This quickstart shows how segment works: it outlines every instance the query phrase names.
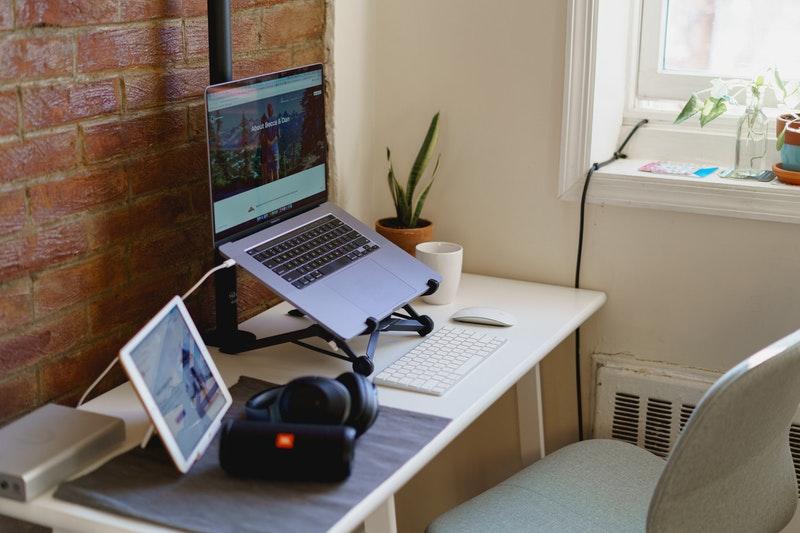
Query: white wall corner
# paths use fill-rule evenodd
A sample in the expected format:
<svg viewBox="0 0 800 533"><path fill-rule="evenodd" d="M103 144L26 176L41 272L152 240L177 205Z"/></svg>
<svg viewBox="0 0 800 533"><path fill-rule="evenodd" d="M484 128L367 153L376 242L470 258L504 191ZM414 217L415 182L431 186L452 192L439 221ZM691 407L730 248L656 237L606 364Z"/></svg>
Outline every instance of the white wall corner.
<svg viewBox="0 0 800 533"><path fill-rule="evenodd" d="M367 223L371 222L372 212L371 199L373 184L372 174L374 126L374 37L375 7L373 2L345 0L327 0L326 31L325 41L328 85L328 125L330 178L333 190L332 200L358 218Z"/></svg>
<svg viewBox="0 0 800 533"><path fill-rule="evenodd" d="M565 72L558 194L561 199L577 199L584 174L590 163L595 64L596 54L595 43L596 39L598 6L598 0L568 0Z"/></svg>
<svg viewBox="0 0 800 533"><path fill-rule="evenodd" d="M339 175L337 171L334 128L334 105L336 93L334 48L335 42L334 30L335 26L335 10L336 4L335 0L325 0L325 21L324 44L324 65L326 72L325 96L327 101L326 110L326 134L328 145L328 158L327 163L329 171L329 185L332 197L338 200L339 182Z"/></svg>

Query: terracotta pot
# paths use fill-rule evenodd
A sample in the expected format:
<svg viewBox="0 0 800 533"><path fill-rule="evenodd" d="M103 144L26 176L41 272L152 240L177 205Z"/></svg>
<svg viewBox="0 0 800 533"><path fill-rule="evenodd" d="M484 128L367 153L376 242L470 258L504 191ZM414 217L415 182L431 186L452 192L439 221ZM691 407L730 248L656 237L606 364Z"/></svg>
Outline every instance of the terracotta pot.
<svg viewBox="0 0 800 533"><path fill-rule="evenodd" d="M795 119L790 114L780 115L776 121L776 135L780 135L788 121L790 124L786 130L784 139L786 144L797 146L800 145L800 119Z"/></svg>
<svg viewBox="0 0 800 533"><path fill-rule="evenodd" d="M378 233L410 254L415 255L416 244L431 241L433 236L433 223L427 220L419 219L419 226L415 228L404 228L396 227L397 218L386 218L376 221L375 228Z"/></svg>

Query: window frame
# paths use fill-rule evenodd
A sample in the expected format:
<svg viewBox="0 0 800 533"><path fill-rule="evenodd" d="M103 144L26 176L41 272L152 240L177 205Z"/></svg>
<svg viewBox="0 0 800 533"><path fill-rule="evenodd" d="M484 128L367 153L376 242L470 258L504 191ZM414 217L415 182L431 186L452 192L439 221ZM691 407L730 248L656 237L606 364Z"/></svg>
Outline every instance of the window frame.
<svg viewBox="0 0 800 533"><path fill-rule="evenodd" d="M708 87L713 77L699 74L669 72L663 69L663 51L666 38L667 8L669 0L639 0L641 15L638 40L639 44L637 82L637 98L644 100L679 100L694 92L699 91Z"/></svg>
<svg viewBox="0 0 800 533"><path fill-rule="evenodd" d="M718 178L705 180L645 173L637 170L641 163L648 160L667 159L729 166L727 151L732 152L737 118L734 110L703 128L693 122L674 126L673 121L682 103L675 100L646 101L637 98L636 89L642 0L568 0L566 38L564 92L558 183L558 197L567 202L580 200L584 178L591 162L607 159L635 122L641 118L648 118L651 122L638 132L626 149L631 159L617 161L594 173L587 197L588 203L635 207L800 224L800 188L776 182L766 183ZM613 89L608 87L607 65L603 64L604 71L598 75L598 56L601 64L609 58L626 57L626 79L616 81ZM630 27L625 40L614 37L615 31L602 28L600 22L615 25L620 11L624 11ZM622 110L615 118L608 115L609 101L624 99ZM613 39L616 49L605 49Z"/></svg>

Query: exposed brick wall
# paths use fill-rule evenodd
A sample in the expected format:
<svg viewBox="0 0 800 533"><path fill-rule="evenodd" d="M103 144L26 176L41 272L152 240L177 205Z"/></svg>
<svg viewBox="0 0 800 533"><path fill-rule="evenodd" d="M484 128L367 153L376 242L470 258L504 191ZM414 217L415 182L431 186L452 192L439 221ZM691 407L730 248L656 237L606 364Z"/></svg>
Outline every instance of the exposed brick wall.
<svg viewBox="0 0 800 533"><path fill-rule="evenodd" d="M208 82L206 0L0 0L0 422L48 401L72 402L116 354L120 346L170 297L187 289L212 263L202 91ZM239 77L323 60L324 0L233 0L234 76ZM247 317L274 303L276 298L240 275L240 316ZM211 283L188 303L198 323L209 324L213 311ZM117 373L104 389L122 379Z"/></svg>

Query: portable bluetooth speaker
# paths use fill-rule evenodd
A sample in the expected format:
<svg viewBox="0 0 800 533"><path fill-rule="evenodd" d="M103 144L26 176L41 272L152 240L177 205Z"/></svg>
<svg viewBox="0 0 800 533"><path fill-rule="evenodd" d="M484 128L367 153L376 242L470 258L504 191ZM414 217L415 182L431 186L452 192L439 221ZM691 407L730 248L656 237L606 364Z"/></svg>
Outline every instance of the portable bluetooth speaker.
<svg viewBox="0 0 800 533"><path fill-rule="evenodd" d="M227 473L234 476L281 480L316 481L341 481L349 476L353 459L356 431L351 427L345 426L281 423L268 423L246 420L230 420L222 424L219 453L220 465Z"/></svg>

